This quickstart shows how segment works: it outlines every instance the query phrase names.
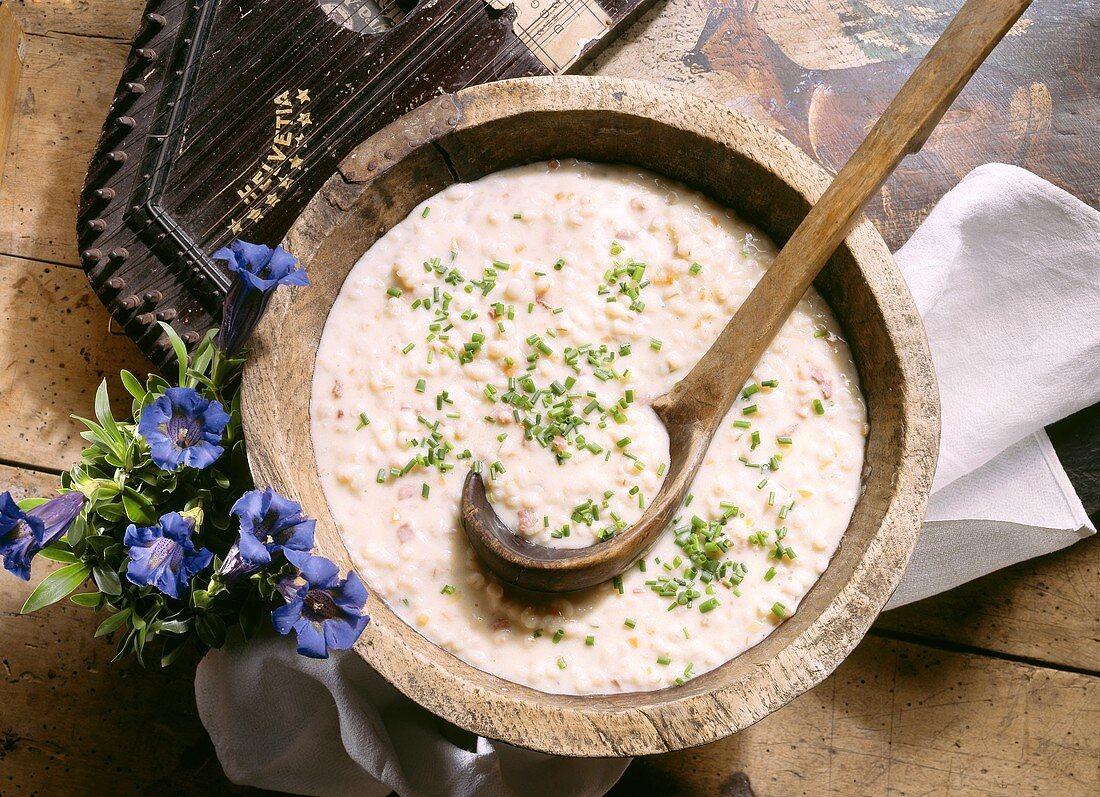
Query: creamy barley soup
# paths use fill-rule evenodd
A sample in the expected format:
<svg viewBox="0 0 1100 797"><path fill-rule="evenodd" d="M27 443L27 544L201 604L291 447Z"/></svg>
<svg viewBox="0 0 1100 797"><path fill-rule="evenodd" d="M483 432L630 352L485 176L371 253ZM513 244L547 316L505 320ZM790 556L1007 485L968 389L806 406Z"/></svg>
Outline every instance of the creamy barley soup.
<svg viewBox="0 0 1100 797"><path fill-rule="evenodd" d="M647 690L678 684L720 665L754 645L794 612L839 545L859 491L867 419L850 353L832 313L815 290L800 302L716 435L679 518L645 559L611 582L580 593L544 597L507 589L482 567L463 536L458 514L461 486L469 468L480 468L496 510L518 533L547 546L587 546L610 537L637 519L660 486L669 459L668 438L649 403L689 372L774 258L775 246L755 228L696 192L635 168L554 161L503 171L434 195L378 241L352 269L325 326L313 382L312 431L324 491L357 568L373 590L418 632L472 665L508 679L551 692L580 694Z"/></svg>

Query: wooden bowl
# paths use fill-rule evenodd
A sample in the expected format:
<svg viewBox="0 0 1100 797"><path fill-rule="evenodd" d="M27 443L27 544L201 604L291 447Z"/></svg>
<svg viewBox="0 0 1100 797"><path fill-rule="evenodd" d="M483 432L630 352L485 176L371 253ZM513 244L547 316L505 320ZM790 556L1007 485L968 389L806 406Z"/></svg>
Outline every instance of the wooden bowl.
<svg viewBox="0 0 1100 797"><path fill-rule="evenodd" d="M352 567L317 476L309 419L315 357L326 318L348 272L367 248L422 200L458 180L467 181L523 162L560 157L635 164L687 183L733 209L782 243L830 181L825 171L780 135L710 101L648 83L577 77L558 77L493 83L443 96L413 111L359 146L317 194L287 236L287 247L306 263L313 287L280 293L257 332L243 387L244 422L254 477L300 502L317 520L317 548L344 569ZM862 493L840 546L828 568L791 617L762 642L731 661L680 686L650 692L597 696L547 694L482 672L423 638L372 593L366 609L373 619L356 646L357 652L399 690L435 714L478 734L541 751L576 756L623 756L663 752L715 741L753 723L823 680L859 642L898 584L918 534L934 469L939 427L937 388L921 322L909 293L881 237L865 219L857 225L816 283L845 329L860 374L870 419Z"/></svg>

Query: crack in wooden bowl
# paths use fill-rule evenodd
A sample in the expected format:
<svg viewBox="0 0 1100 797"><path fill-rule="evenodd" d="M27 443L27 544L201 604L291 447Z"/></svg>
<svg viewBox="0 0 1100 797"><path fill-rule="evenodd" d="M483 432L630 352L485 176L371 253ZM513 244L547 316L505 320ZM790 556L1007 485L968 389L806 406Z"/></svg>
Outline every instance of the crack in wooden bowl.
<svg viewBox="0 0 1100 797"><path fill-rule="evenodd" d="M356 148L308 205L287 236L287 246L306 263L313 287L279 295L256 333L243 387L244 422L254 477L298 501L317 519L317 550L346 569L352 566L326 502L317 472L309 422L314 361L326 318L347 274L366 249L421 201L457 181L468 181L516 164L557 157L633 164L684 182L730 207L782 244L830 179L823 169L779 134L713 102L649 83L581 77L557 77L509 81L470 88L432 101L400 119ZM861 493L845 535L829 566L792 615L759 644L726 663L679 686L649 692L577 696L546 693L482 672L432 643L398 618L373 591L366 606L372 620L354 650L394 686L434 714L478 734L540 751L575 756L624 756L664 752L714 741L750 725L822 681L858 643L897 586L918 535L935 466L939 429L938 391L922 325L909 292L882 239L867 220L860 221L816 283L843 326L861 378L870 423Z"/></svg>

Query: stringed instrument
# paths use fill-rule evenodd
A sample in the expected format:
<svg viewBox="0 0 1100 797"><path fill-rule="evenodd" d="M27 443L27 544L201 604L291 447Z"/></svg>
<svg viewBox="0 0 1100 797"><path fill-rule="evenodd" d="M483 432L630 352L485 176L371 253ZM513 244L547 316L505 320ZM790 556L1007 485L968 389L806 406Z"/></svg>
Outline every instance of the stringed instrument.
<svg viewBox="0 0 1100 797"><path fill-rule="evenodd" d="M307 202L357 144L435 96L493 80L575 71L654 0L424 0L417 5L410 0L152 0L146 9L89 168L79 205L78 236L84 270L117 324L159 365L170 359L171 346L157 321L169 322L190 346L219 321L221 302L230 284L228 272L209 255L236 237L272 245L280 241ZM385 162L371 162L366 172L385 170ZM381 160L400 158L400 152L385 151ZM394 147L418 145L418 141L395 141ZM453 125L457 120L440 118L440 125Z"/></svg>

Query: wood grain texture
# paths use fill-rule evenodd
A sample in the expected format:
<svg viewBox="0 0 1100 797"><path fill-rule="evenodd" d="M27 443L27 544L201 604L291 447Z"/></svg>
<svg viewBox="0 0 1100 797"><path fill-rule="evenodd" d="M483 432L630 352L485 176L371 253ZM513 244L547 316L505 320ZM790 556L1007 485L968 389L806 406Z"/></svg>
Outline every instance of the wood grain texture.
<svg viewBox="0 0 1100 797"><path fill-rule="evenodd" d="M82 428L70 419L71 413L91 415L95 390L103 377L108 379L117 412L125 412L128 407L117 373L122 366L144 374L147 364L130 339L108 332L108 316L79 269L0 255L0 394L0 460L59 472L78 460L85 442L78 436Z"/></svg>
<svg viewBox="0 0 1100 797"><path fill-rule="evenodd" d="M11 5L26 32L32 34L70 34L95 38L116 39L120 42L128 42L139 19L144 3L140 0L54 0L5 0L6 4Z"/></svg>
<svg viewBox="0 0 1100 797"><path fill-rule="evenodd" d="M1001 570L949 591L881 615L874 627L883 631L951 643L1100 674L1100 536L1093 536L1068 548Z"/></svg>
<svg viewBox="0 0 1100 797"><path fill-rule="evenodd" d="M17 99L17 113L10 146L11 152L0 197L0 253L60 263L79 264L76 240L76 202L83 182L84 172L113 93L118 71L128 49L111 41L64 35L27 35L26 61Z"/></svg>
<svg viewBox="0 0 1100 797"><path fill-rule="evenodd" d="M859 797L875 795L1016 797L1027 794L1091 797L1100 787L1100 679L982 657L943 651L868 637L829 680L753 727L725 740L690 750L637 760L610 797L631 797L654 794L670 797Z"/></svg>

